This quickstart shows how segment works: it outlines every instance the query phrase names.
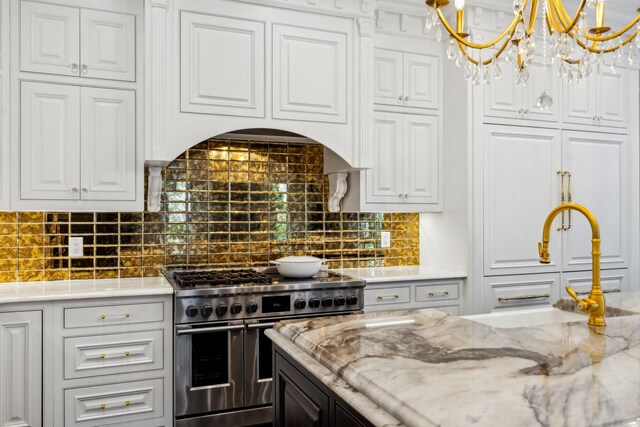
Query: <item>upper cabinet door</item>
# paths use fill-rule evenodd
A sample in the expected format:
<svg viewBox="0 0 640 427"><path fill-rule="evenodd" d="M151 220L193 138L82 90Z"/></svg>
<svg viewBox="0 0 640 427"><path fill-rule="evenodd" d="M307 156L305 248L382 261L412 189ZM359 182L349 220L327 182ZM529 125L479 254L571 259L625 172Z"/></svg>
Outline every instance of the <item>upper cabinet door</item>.
<svg viewBox="0 0 640 427"><path fill-rule="evenodd" d="M628 212L628 184L629 180L627 146L627 136L609 133L566 131L563 134L563 168L571 173L571 202L583 205L593 212L599 223L601 238L601 268L627 268L629 227ZM573 212L571 218L571 228L563 233L563 271L588 270L592 268L591 245L592 232L588 221L579 213Z"/></svg>
<svg viewBox="0 0 640 427"><path fill-rule="evenodd" d="M347 33L317 30L278 24L273 24L273 118L338 123L346 123L347 113Z"/></svg>
<svg viewBox="0 0 640 427"><path fill-rule="evenodd" d="M598 77L599 81L598 88L598 124L604 126L620 127L624 128L628 126L628 70L623 68L619 68L615 75L608 67L602 70L602 76Z"/></svg>
<svg viewBox="0 0 640 427"><path fill-rule="evenodd" d="M515 72L512 66L505 64L501 67L502 73L500 79L492 81L488 85L483 85L484 97L484 117L513 118L521 118L522 114L520 112L523 108L523 92L522 88L515 84Z"/></svg>
<svg viewBox="0 0 640 427"><path fill-rule="evenodd" d="M372 203L402 203L404 199L402 194L403 184L403 170L402 166L403 158L403 119L401 114L374 112L373 146L374 160L372 169L366 170L367 202Z"/></svg>
<svg viewBox="0 0 640 427"><path fill-rule="evenodd" d="M592 75L579 84L575 82L571 84L563 83L563 122L570 123L592 125L597 125L597 76Z"/></svg>
<svg viewBox="0 0 640 427"><path fill-rule="evenodd" d="M406 106L437 109L439 106L439 61L437 57L410 53L404 53L404 103Z"/></svg>
<svg viewBox="0 0 640 427"><path fill-rule="evenodd" d="M21 8L21 25L20 29L21 47L20 53L21 59L21 70L26 71L77 76L80 72L79 59L79 9L68 7L23 1L19 4Z"/></svg>
<svg viewBox="0 0 640 427"><path fill-rule="evenodd" d="M384 49L374 49L374 103L396 105L402 105L404 100L403 88L403 53L401 52Z"/></svg>
<svg viewBox="0 0 640 427"><path fill-rule="evenodd" d="M135 16L131 15L86 9L81 9L81 33L80 41L81 63L80 68L81 76L88 77L118 80L135 81Z"/></svg>
<svg viewBox="0 0 640 427"><path fill-rule="evenodd" d="M210 15L181 12L181 110L185 112L264 117L265 75L265 23Z"/></svg>
<svg viewBox="0 0 640 427"><path fill-rule="evenodd" d="M548 65L547 71L543 66L541 58L536 57L528 67L530 75L529 81L523 90L525 91L524 98L524 119L559 122L559 115L560 96L556 74L553 68ZM552 107L546 110L541 109L536 106L537 101L544 89L548 95L552 97L553 101Z"/></svg>
<svg viewBox="0 0 640 427"><path fill-rule="evenodd" d="M482 210L484 229L484 272L486 276L510 274L554 272L560 271L561 259L561 249L560 234L554 230L560 223L559 219L555 220L550 244L551 264L540 264L537 243L541 238L543 225L548 213L560 202L560 179L557 173L561 167L561 144L560 131L540 128L525 128L512 126L484 125L483 146L482 182L483 192Z"/></svg>
<svg viewBox="0 0 640 427"><path fill-rule="evenodd" d="M441 179L441 160L442 140L439 136L439 117L425 116L405 115L404 120L404 138L405 142L404 157L404 190L406 194L405 203L434 204L439 203L439 190Z"/></svg>
<svg viewBox="0 0 640 427"><path fill-rule="evenodd" d="M81 130L82 141L81 148L81 199L86 200L135 200L136 165L135 116L135 95L134 91L91 88L86 87L81 89L81 109L82 113Z"/></svg>
<svg viewBox="0 0 640 427"><path fill-rule="evenodd" d="M20 152L20 199L41 199L64 200L79 199L80 131L80 88L74 86L29 82L21 82Z"/></svg>

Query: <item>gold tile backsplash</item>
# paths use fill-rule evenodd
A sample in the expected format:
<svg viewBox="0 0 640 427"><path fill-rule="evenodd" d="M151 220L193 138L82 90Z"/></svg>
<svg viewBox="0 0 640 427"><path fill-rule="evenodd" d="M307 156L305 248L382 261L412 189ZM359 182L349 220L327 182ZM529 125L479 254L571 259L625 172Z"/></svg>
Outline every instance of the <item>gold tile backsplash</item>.
<svg viewBox="0 0 640 427"><path fill-rule="evenodd" d="M323 172L323 147L316 144L238 141L213 138L203 142L185 152L165 168L161 212L154 213L0 212L0 282L156 276L167 266L225 267L266 265L269 260L289 255L307 254L327 258L330 268L405 265L419 265L419 215L415 213L330 213L325 210L329 183ZM68 258L68 238L81 235L84 241L84 258ZM380 231L392 231L392 248L379 247Z"/></svg>

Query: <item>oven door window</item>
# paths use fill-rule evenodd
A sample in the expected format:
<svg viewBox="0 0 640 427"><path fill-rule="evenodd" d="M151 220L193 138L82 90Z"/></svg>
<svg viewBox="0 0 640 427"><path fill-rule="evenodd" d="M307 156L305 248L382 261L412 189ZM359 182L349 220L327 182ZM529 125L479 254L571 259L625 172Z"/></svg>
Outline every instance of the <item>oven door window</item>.
<svg viewBox="0 0 640 427"><path fill-rule="evenodd" d="M258 330L258 353L257 374L258 380L268 380L272 378L272 341L264 334L268 328L263 328Z"/></svg>
<svg viewBox="0 0 640 427"><path fill-rule="evenodd" d="M192 344L191 353L192 357L191 382L192 387L199 387L220 385L229 383L229 336L228 332L213 332L209 333L192 335Z"/></svg>

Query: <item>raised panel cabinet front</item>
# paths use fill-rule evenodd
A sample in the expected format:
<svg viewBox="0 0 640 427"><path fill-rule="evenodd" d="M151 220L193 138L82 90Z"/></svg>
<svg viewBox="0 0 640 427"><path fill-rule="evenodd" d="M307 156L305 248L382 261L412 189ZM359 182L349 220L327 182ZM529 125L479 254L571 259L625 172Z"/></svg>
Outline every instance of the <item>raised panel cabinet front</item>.
<svg viewBox="0 0 640 427"><path fill-rule="evenodd" d="M402 115L398 114L375 112L374 117L373 148L374 156L373 168L366 171L367 202L402 203L403 172L402 168L403 154L403 127Z"/></svg>
<svg viewBox="0 0 640 427"><path fill-rule="evenodd" d="M83 87L81 91L82 118L81 125L82 142L81 147L81 199L86 200L135 200L136 161L135 114L135 95L134 91Z"/></svg>
<svg viewBox="0 0 640 427"><path fill-rule="evenodd" d="M68 200L79 199L80 161L80 88L73 86L31 82L21 82L20 151L20 199L35 199Z"/></svg>
<svg viewBox="0 0 640 427"><path fill-rule="evenodd" d="M403 88L403 52L384 49L374 49L374 102L379 104L402 105L404 100Z"/></svg>
<svg viewBox="0 0 640 427"><path fill-rule="evenodd" d="M484 271L485 276L496 275L559 271L561 263L560 244L560 234L554 230L560 219L554 221L550 243L551 263L547 265L540 264L537 243L541 238L543 225L548 213L560 202L560 178L557 174L561 166L561 149L560 132L556 130L503 126L485 125L483 139L483 177Z"/></svg>
<svg viewBox="0 0 640 427"><path fill-rule="evenodd" d="M311 29L278 24L273 24L273 118L339 123L346 123L347 81L347 37L345 33Z"/></svg>
<svg viewBox="0 0 640 427"><path fill-rule="evenodd" d="M575 82L571 84L563 83L563 122L568 123L592 125L596 125L598 112L597 103L597 88L598 84L596 80L598 77L594 74L587 78L580 83Z"/></svg>
<svg viewBox="0 0 640 427"><path fill-rule="evenodd" d="M408 53L404 53L404 84L405 88L404 93L405 97L404 101L406 106L437 109L439 106L439 61L437 57L433 56Z"/></svg>
<svg viewBox="0 0 640 427"><path fill-rule="evenodd" d="M497 80L491 82L490 84L484 85L482 89L484 93L483 100L483 111L485 117L512 118L521 118L519 111L523 105L523 92L521 87L515 84L515 72L512 66L501 66L502 76Z"/></svg>
<svg viewBox="0 0 640 427"><path fill-rule="evenodd" d="M405 148L404 153L404 168L404 203L438 204L441 170L441 159L442 141L439 135L438 117L428 116L405 115L403 119Z"/></svg>
<svg viewBox="0 0 640 427"><path fill-rule="evenodd" d="M265 75L265 23L218 16L181 12L181 82L181 111L187 112L256 117L264 117Z"/></svg>
<svg viewBox="0 0 640 427"><path fill-rule="evenodd" d="M38 427L42 425L42 312L38 311L16 312L0 313L0 427Z"/></svg>
<svg viewBox="0 0 640 427"><path fill-rule="evenodd" d="M530 75L528 82L522 90L525 92L524 97L524 119L537 120L559 122L559 114L560 96L557 79L553 67L546 71L540 58L536 57L528 67ZM553 103L549 109L540 109L536 104L543 90L553 99Z"/></svg>
<svg viewBox="0 0 640 427"><path fill-rule="evenodd" d="M483 301L482 312L489 312L502 309L509 309L549 305L557 301L560 295L559 289L560 273L553 273L551 274L539 274L508 276L486 277L483 280Z"/></svg>
<svg viewBox="0 0 640 427"><path fill-rule="evenodd" d="M67 7L36 2L22 1L20 5L20 46L21 70L35 72L78 76L80 72L79 62L79 18L80 12L78 8Z"/></svg>
<svg viewBox="0 0 640 427"><path fill-rule="evenodd" d="M628 183L630 178L628 170L627 136L609 133L564 131L562 136L563 140L563 168L571 173L571 201L583 205L594 214L599 224L601 239L601 269L627 268L629 227L628 210ZM571 212L571 229L562 232L563 244L563 270L588 270L592 269L591 244L592 233L590 225L583 215L577 212Z"/></svg>
<svg viewBox="0 0 640 427"><path fill-rule="evenodd" d="M86 9L82 9L80 15L81 36L80 41L81 63L80 68L82 77L87 77L131 81L135 81L135 16L126 14Z"/></svg>
<svg viewBox="0 0 640 427"><path fill-rule="evenodd" d="M628 82L628 70L620 67L617 72L613 73L610 69L606 68L602 72L600 77L598 97L598 124L604 126L620 127L624 128L628 126L628 91L629 87Z"/></svg>

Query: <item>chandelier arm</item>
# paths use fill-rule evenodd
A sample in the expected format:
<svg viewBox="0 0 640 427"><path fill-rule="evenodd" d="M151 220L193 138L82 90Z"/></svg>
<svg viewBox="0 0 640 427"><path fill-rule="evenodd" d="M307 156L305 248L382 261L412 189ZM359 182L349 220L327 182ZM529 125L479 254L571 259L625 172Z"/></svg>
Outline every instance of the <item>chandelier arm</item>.
<svg viewBox="0 0 640 427"><path fill-rule="evenodd" d="M592 47L587 46L587 44L578 39L576 39L577 44L581 47L588 50L590 52L598 54L603 53L609 53L614 51L621 47L626 45L632 41L636 36L640 36L638 30L633 33L618 46L613 47L605 49L599 49L596 47L598 42L594 42Z"/></svg>
<svg viewBox="0 0 640 427"><path fill-rule="evenodd" d="M538 0L532 0L530 12L530 16L528 28L526 32L526 33L529 37L534 31L535 24L538 6ZM524 23L524 16L523 18L523 25Z"/></svg>
<svg viewBox="0 0 640 427"><path fill-rule="evenodd" d="M588 40L597 42L601 42L610 40L618 37L629 31L636 23L640 22L640 15L639 15L624 27L618 31L609 35L605 36L593 36L589 34L585 34L584 37Z"/></svg>
<svg viewBox="0 0 640 427"><path fill-rule="evenodd" d="M548 11L551 12L547 14L547 18L550 24L553 28L551 29L550 34L553 34L553 32L563 33L566 31L564 31L566 27L561 23L563 22L559 22L557 21L561 18L558 16L556 16L557 12L554 8L552 8ZM555 0L550 0L553 1Z"/></svg>
<svg viewBox="0 0 640 427"><path fill-rule="evenodd" d="M450 26L446 19L443 15L439 7L436 7L435 9L438 16L443 25L450 35L456 39L460 43L468 47L475 49L483 49L494 46L498 43L509 33L511 33L519 21L519 16L516 16L509 26L496 38L492 41L488 43L484 44L477 44L470 42L466 41L463 37L459 36L455 30Z"/></svg>
<svg viewBox="0 0 640 427"><path fill-rule="evenodd" d="M551 0L552 6L558 15L563 24L564 30L560 32L566 33L572 30L577 24L580 18L581 13L584 9L587 0L581 0L580 4L572 20L568 14L561 0Z"/></svg>
<svg viewBox="0 0 640 427"><path fill-rule="evenodd" d="M514 33L510 33L502 45L497 51L491 58L487 60L482 62L482 65L488 65L493 62L493 60L502 54L502 53L508 45ZM464 55L468 61L475 65L478 65L478 61L472 58L467 52L465 47L462 43L458 43L459 49Z"/></svg>

